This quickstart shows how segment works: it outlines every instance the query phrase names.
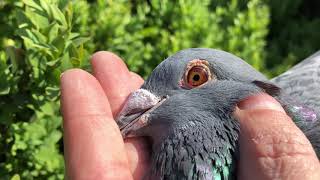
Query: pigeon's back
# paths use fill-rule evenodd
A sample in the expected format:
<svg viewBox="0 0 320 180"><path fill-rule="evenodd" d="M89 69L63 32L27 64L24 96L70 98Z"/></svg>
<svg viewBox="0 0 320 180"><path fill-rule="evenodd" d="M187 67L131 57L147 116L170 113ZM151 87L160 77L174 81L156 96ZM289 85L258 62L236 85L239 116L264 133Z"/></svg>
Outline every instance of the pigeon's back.
<svg viewBox="0 0 320 180"><path fill-rule="evenodd" d="M285 94L286 99L297 100L297 102L301 103L300 105L293 101L289 101L285 102L287 108L285 108L296 124L304 133L310 141L314 148L316 152L319 159L320 159L320 50L314 54L301 62L288 71L273 79L271 81L281 88Z"/></svg>
<svg viewBox="0 0 320 180"><path fill-rule="evenodd" d="M288 71L271 80L274 83L280 87L291 97L296 98L301 102L306 105L307 105L316 109L320 109L320 50L314 54L292 68Z"/></svg>

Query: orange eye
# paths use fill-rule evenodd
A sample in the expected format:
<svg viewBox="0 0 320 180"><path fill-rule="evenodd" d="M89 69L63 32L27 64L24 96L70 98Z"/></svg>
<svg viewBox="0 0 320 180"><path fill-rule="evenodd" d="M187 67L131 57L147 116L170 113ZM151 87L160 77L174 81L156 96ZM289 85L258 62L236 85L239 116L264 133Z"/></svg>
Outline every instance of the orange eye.
<svg viewBox="0 0 320 180"><path fill-rule="evenodd" d="M192 87L191 88L199 86L203 84L208 81L209 77L209 74L206 69L202 66L194 66L188 71L186 79L187 81L188 86Z"/></svg>

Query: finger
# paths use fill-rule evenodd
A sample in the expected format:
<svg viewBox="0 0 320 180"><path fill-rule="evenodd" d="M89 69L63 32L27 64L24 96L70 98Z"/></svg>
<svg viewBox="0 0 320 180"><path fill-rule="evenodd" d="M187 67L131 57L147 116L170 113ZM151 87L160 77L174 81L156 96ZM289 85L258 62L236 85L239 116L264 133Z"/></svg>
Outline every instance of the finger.
<svg viewBox="0 0 320 180"><path fill-rule="evenodd" d="M62 112L64 121L63 125L64 129L65 156L67 173L67 179L132 179L128 164L121 135L117 126L113 120L110 108L107 100L101 87L96 79L88 73L81 70L75 69L66 71L61 78L61 88L62 98L61 96Z"/></svg>
<svg viewBox="0 0 320 180"><path fill-rule="evenodd" d="M240 138L240 146L239 179L288 179L292 180L299 179L320 179L320 165L316 155L309 141L303 133L285 113L283 109L279 103L269 95L264 94L251 97L248 99L238 104L238 108L235 113L235 115L239 121L241 129Z"/></svg>
<svg viewBox="0 0 320 180"><path fill-rule="evenodd" d="M130 72L130 76L133 83L132 82L131 88L134 90L138 89L144 82L144 80L137 74L133 72Z"/></svg>
<svg viewBox="0 0 320 180"><path fill-rule="evenodd" d="M127 156L130 166L131 171L133 174L134 179L142 179L142 178L148 171L148 169L150 165L150 147L145 138L141 137L137 137L133 138L125 139L125 147L127 152Z"/></svg>
<svg viewBox="0 0 320 180"><path fill-rule="evenodd" d="M126 66L120 58L112 53L108 52L101 51L94 54L91 61L95 77L98 79L106 94L109 100L113 115L117 114L121 108L127 97L131 92L139 88L143 82L143 79L135 73L129 71ZM134 138L130 139L126 139L125 143L127 154L131 169L133 173L134 179L140 179L144 174L149 165L149 146L143 138Z"/></svg>
<svg viewBox="0 0 320 180"><path fill-rule="evenodd" d="M119 57L112 53L104 51L101 51L94 54L91 61L95 77L97 78L104 90L109 100L113 115L117 114L121 108L127 97L131 92L139 88L143 82L142 78L140 78L135 74L130 72L123 61Z"/></svg>

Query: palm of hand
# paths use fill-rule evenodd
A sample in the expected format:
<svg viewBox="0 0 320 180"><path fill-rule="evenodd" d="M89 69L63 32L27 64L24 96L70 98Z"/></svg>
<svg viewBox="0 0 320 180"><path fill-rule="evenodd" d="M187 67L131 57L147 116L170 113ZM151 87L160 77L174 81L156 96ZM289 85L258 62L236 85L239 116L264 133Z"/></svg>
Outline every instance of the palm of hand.
<svg viewBox="0 0 320 180"><path fill-rule="evenodd" d="M143 174L149 163L149 155L146 143L140 138L129 139L123 142L122 137L113 117L118 112L129 93L140 87L144 80L137 75L129 71L121 59L111 53L105 52L98 52L92 58L93 76L85 71L79 70L70 70L63 75L61 79L62 103L62 111L64 118L64 132L65 154L67 177L69 179L139 179Z"/></svg>

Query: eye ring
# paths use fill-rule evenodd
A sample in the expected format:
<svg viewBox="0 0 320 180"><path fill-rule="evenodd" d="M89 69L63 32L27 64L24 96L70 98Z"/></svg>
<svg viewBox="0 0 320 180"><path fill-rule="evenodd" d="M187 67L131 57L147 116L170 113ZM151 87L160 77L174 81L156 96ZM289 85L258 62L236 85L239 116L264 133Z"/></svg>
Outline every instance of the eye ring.
<svg viewBox="0 0 320 180"><path fill-rule="evenodd" d="M209 64L206 60L196 59L192 60L191 60L187 66L185 73L183 78L182 87L189 89L196 88L194 87L199 87L205 84L213 78L213 77L208 66Z"/></svg>

